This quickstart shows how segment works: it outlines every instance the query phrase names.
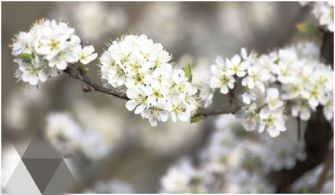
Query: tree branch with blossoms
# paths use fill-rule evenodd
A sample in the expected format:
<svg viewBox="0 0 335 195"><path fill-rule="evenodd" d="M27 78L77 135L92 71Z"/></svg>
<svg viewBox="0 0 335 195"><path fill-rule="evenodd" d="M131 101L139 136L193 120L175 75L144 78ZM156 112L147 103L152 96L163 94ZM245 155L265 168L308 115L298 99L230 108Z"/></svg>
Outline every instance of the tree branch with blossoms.
<svg viewBox="0 0 335 195"><path fill-rule="evenodd" d="M82 82L84 91L89 93L93 90L125 100L125 108L148 120L151 125L155 126L170 119L174 121L195 122L208 117L232 113L240 118L246 131L267 132L270 137L276 137L287 130L286 121L289 116L308 124L305 133L307 160L298 163L293 169L270 172L269 176L273 179L278 192L287 191L289 187L297 178L323 161L328 144L332 136L330 122L333 118L333 70L328 65L333 63L333 33L325 30L320 54L320 47L311 41L292 45L259 55L253 52L249 54L243 48L240 53L225 59L217 57L211 68L210 78L205 90L192 82L192 71L190 65L186 65L182 68L173 65L171 54L167 52L161 44L155 43L145 35L128 35L112 42L100 57L101 80L106 84L102 85L95 82L86 75L89 68L85 65L96 59L98 55L94 51L93 46L82 46L80 38L75 34L75 30L67 24L48 20L40 20L34 24L28 32L20 32L13 41L12 52L15 61L19 66L16 73L17 78L31 85L36 86L63 72ZM219 110L207 109L204 102L211 99L215 90L220 92L222 97L227 97L228 106ZM316 188L318 192L322 186L324 175L320 175L320 181ZM206 95L200 95L209 90Z"/></svg>
<svg viewBox="0 0 335 195"><path fill-rule="evenodd" d="M56 76L62 71L84 83L83 88L86 91L94 90L126 100L125 108L148 120L152 126L157 126L161 122L165 122L170 118L174 121L195 122L206 117L215 115L240 112L245 129L251 131L257 129L261 132L266 131L274 138L286 129L284 116L287 105L292 105L292 115L305 121L309 119L312 112L320 105L325 107L324 111L328 119L332 118L331 112L327 112L327 105L331 106L332 88L332 76L324 64L315 60L315 56L320 55L313 50L315 46L310 43L304 43L288 47L263 55L249 54L243 49L231 58L223 59L219 56L211 67L211 77L210 82L205 90L192 83L192 73L190 64L180 68L173 65L171 54L167 52L161 44L155 43L144 35L128 35L112 42L100 58L101 79L107 84L102 86L92 81L86 74L88 70L87 64L94 60L97 56L92 46L81 47L80 38L75 34L75 30L64 23L58 23L53 20L40 20L27 32L20 32L14 40L12 47L12 54L16 57L14 61L19 64L16 76L23 81L35 86L45 81L50 77ZM214 91L219 88L222 95L227 96L230 103L228 107L218 111L204 109L204 102L214 94L200 95L204 91ZM312 57L308 52L307 48L312 49ZM306 63L313 60L312 65Z"/></svg>

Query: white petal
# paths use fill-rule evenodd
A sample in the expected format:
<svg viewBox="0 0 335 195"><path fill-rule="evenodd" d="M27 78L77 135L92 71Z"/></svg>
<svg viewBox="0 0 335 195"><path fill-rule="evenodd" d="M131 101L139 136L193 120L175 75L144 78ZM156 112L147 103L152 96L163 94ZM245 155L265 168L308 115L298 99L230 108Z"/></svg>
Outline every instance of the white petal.
<svg viewBox="0 0 335 195"><path fill-rule="evenodd" d="M126 107L129 111L133 111L137 105L138 105L136 101L132 100L128 100L130 101L127 101L125 105Z"/></svg>

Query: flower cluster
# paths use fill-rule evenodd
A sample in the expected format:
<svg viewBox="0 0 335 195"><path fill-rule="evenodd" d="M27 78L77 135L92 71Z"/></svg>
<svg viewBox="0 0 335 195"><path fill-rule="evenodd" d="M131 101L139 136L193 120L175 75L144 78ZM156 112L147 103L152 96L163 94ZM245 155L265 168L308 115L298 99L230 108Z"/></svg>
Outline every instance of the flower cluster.
<svg viewBox="0 0 335 195"><path fill-rule="evenodd" d="M165 51L161 44L155 43L144 35L137 36L133 35L128 35L118 41L114 41L105 52L101 55L101 67L102 79L106 80L111 86L120 88L125 87L127 96L130 100L126 104L126 108L130 111L134 111L135 114L141 114L142 118L147 118L152 126L156 126L161 121L167 121L170 115L173 121L179 120L184 121L189 121L191 117L196 111L198 107L198 101L196 97L197 88L193 87L183 69L174 69L171 63L171 55Z"/></svg>
<svg viewBox="0 0 335 195"><path fill-rule="evenodd" d="M69 114L65 113L53 113L48 116L48 118L46 130L46 134L48 139L54 147L60 151L67 153L72 153L78 151L82 152L87 158L94 159L100 159L104 157L111 152L111 148L106 142L101 134L91 131L83 130Z"/></svg>
<svg viewBox="0 0 335 195"><path fill-rule="evenodd" d="M70 27L66 23L60 22L59 23L54 20L46 20L42 19L35 22L35 23L28 32L22 32L18 33L13 41L12 48L12 55L15 56L14 62L18 64L19 66L16 72L16 77L21 80L35 86L42 82L46 81L50 77L56 76L58 72L66 69L69 64L77 63L79 61L83 64L87 64L96 58L97 54L94 51L93 46L88 46L82 47L80 44L81 40L75 33L74 29Z"/></svg>
<svg viewBox="0 0 335 195"><path fill-rule="evenodd" d="M189 193L193 192L210 193L270 193L275 191L274 186L267 182L266 176L272 171L276 171L284 168L289 169L293 168L297 162L306 159L305 144L303 140L297 141L296 132L292 131L285 131L280 137L272 138L264 135L260 136L254 136L254 134L245 132L241 124L241 120L232 114L219 116L214 123L214 131L211 135L207 145L196 155L196 159L197 165L193 165L189 158L183 158L169 168L167 172L161 179L161 192L168 193ZM287 122L290 130L295 123L293 119Z"/></svg>
<svg viewBox="0 0 335 195"><path fill-rule="evenodd" d="M181 158L176 164L169 168L166 174L162 177L161 182L161 188L160 192L163 193L209 193L211 188L210 184L214 178L204 172L203 170L195 168L192 164L189 158Z"/></svg>
<svg viewBox="0 0 335 195"><path fill-rule="evenodd" d="M321 26L325 26L329 31L333 32L334 30L334 2L332 1L321 1L319 2L313 2L313 9L312 11L316 18L318 19Z"/></svg>
<svg viewBox="0 0 335 195"><path fill-rule="evenodd" d="M270 152L273 158L278 157L281 153L286 151L279 148L276 153L272 153L273 148L271 144L264 143L262 140L248 137L251 134L246 133L240 124L242 122L233 115L222 115L216 121L215 130L211 136L207 145L202 149L197 157L197 165L193 165L191 159L187 158L183 158L174 165L170 167L165 175L161 179L161 192L166 193L190 193L194 192L209 193L270 193L274 191L273 186L267 182L265 175L269 173L270 169L264 169L264 165L268 163L266 158L263 157ZM268 143L272 142L276 139L268 139ZM275 164L280 164L284 162L280 160ZM290 159L296 159L293 154ZM288 152L289 156L295 152ZM291 144L296 143L295 139Z"/></svg>
<svg viewBox="0 0 335 195"><path fill-rule="evenodd" d="M243 105L240 113L244 119L243 123L247 131L258 129L260 133L266 130L272 138L278 136L281 132L286 131L284 109L290 106L292 116L298 117L302 120L307 120L311 117L311 112L316 110L319 105L324 106L324 114L329 121L333 116L332 107L333 109L333 70L318 60L319 54L318 47L312 43L301 43L296 45L291 46L266 54L258 56L252 53L248 56L244 48L240 55L235 55L233 58L224 60L220 57L216 58L216 62L211 68L213 77L210 82L210 87L214 89L219 88L222 94L234 93L237 91L243 91L240 95ZM242 88L242 90L235 89Z"/></svg>

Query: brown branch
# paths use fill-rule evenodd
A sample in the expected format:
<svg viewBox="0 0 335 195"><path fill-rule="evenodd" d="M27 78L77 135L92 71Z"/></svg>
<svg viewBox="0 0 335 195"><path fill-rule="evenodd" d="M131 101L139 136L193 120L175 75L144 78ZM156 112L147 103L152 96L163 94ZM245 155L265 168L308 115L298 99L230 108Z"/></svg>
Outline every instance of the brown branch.
<svg viewBox="0 0 335 195"><path fill-rule="evenodd" d="M126 95L126 94L114 88L109 88L101 86L93 81L88 77L81 71L72 66L68 66L68 68L63 71L66 73L73 78L74 78L81 81L91 87L97 91L120 98L125 100L129 100L129 99Z"/></svg>
<svg viewBox="0 0 335 195"><path fill-rule="evenodd" d="M332 149L330 150L329 151L326 160L324 162L324 166L322 171L319 177L318 181L314 190L314 193L320 193L320 190L321 192L323 186L327 179L327 176L330 170L333 165L333 149Z"/></svg>

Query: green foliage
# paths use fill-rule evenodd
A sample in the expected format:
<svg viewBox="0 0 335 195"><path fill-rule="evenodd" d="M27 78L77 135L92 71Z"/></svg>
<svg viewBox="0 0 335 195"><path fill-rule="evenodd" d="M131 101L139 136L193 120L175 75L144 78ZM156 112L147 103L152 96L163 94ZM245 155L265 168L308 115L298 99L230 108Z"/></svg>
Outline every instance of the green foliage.
<svg viewBox="0 0 335 195"><path fill-rule="evenodd" d="M316 34L318 32L318 28L314 25L310 23L306 22L301 22L302 23L298 23L296 26L297 29L301 32L305 34L312 35Z"/></svg>
<svg viewBox="0 0 335 195"><path fill-rule="evenodd" d="M192 72L190 64L185 64L184 67L184 71L187 78L190 83L192 80Z"/></svg>
<svg viewBox="0 0 335 195"><path fill-rule="evenodd" d="M201 116L199 115L195 115L191 117L191 123L195 123L199 121L201 118Z"/></svg>
<svg viewBox="0 0 335 195"><path fill-rule="evenodd" d="M27 63L31 64L33 57L33 55L32 54L24 53L25 54L21 54L20 57L25 63Z"/></svg>

